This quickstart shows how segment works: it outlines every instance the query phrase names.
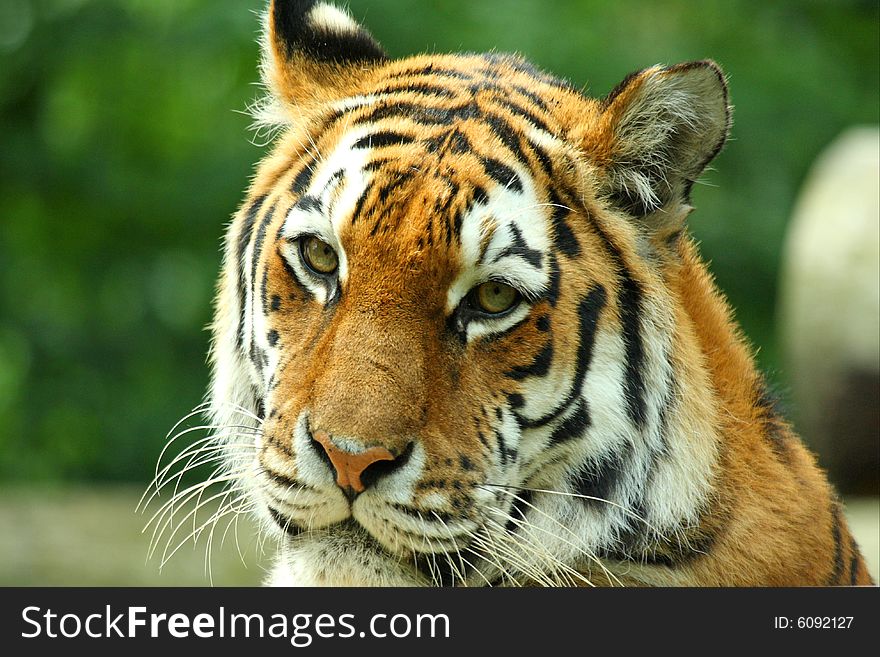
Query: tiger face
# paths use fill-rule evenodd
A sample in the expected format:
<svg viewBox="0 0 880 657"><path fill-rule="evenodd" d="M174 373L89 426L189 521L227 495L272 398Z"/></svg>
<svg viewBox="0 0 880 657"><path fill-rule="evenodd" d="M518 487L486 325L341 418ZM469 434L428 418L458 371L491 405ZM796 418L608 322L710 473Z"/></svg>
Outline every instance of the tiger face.
<svg viewBox="0 0 880 657"><path fill-rule="evenodd" d="M729 118L725 81L717 66L707 60L632 74L603 100L593 100L517 57L502 55L433 55L390 61L370 36L344 13L324 3L276 1L266 16L263 75L272 95L262 111L274 115L282 130L274 150L260 165L248 198L229 230L214 329L212 411L218 425L241 425L253 413L253 438L228 447L228 466L242 482L258 515L282 545L272 581L301 584L589 584L598 576L617 579L608 564L648 553L668 560L669 535L698 543L718 457L711 393L704 371L685 357L692 331L669 282L677 262L690 186L726 140Z"/></svg>

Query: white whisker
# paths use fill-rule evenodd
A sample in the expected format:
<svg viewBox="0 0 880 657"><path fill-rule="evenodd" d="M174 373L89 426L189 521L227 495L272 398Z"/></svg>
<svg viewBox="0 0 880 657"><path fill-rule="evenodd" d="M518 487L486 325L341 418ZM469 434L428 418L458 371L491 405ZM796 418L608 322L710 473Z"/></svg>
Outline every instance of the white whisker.
<svg viewBox="0 0 880 657"><path fill-rule="evenodd" d="M547 513L535 505L529 502L513 492L504 489L503 492L511 496L516 500L526 505L561 528L579 542L578 544L572 542L558 535L554 535L555 538L568 545L584 555L591 561L599 566L610 581L615 581L622 586L622 584L616 576L612 574L596 555L586 546L579 543L583 540L569 528Z"/></svg>

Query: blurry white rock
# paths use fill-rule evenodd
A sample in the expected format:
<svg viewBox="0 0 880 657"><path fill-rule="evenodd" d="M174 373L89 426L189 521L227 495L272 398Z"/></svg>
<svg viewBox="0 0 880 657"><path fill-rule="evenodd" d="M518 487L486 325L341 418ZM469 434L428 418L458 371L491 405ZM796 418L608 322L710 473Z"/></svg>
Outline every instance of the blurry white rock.
<svg viewBox="0 0 880 657"><path fill-rule="evenodd" d="M818 157L802 189L791 220L783 254L780 287L780 336L792 385L793 413L796 425L842 492L877 494L880 469L880 128L858 127L847 130Z"/></svg>

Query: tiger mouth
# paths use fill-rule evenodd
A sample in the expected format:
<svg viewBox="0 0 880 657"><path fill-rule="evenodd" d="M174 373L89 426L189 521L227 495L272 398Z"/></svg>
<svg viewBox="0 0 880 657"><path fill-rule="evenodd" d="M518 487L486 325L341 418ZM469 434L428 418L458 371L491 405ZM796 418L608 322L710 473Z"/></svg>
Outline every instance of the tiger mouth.
<svg viewBox="0 0 880 657"><path fill-rule="evenodd" d="M362 523L352 516L338 522L316 529L306 529L297 524L272 505L266 505L268 513L274 523L290 538L297 538L313 532L330 533L336 533L349 532L353 529L367 536L384 552L396 558L401 554L391 548L387 547ZM413 554L433 554L464 549L466 541L464 536L450 536L441 538L414 531L400 526L393 526L393 533L417 541L430 541L430 547L426 550L421 550L414 544L409 551Z"/></svg>
<svg viewBox="0 0 880 657"><path fill-rule="evenodd" d="M341 545L340 549L359 550L401 564L406 564L435 586L450 587L463 580L473 569L474 553L465 546L454 548L448 551L437 550L432 552L411 550L408 554L396 553L385 546L365 527L353 517L317 530L308 530L295 525L276 509L269 505L268 510L271 518L280 529L292 540L304 540L311 534L332 537Z"/></svg>
<svg viewBox="0 0 880 657"><path fill-rule="evenodd" d="M281 530L290 537L298 537L306 531L287 518L278 510L270 505L266 507L270 517Z"/></svg>

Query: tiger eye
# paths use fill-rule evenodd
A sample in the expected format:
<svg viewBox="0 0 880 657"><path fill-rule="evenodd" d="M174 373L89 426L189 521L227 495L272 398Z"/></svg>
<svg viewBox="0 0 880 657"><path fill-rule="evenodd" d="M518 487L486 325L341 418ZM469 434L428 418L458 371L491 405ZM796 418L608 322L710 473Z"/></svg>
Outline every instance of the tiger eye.
<svg viewBox="0 0 880 657"><path fill-rule="evenodd" d="M497 314L505 312L514 306L519 299L519 293L512 287L506 284L494 281L489 281L480 285L476 289L476 300L481 310L490 314Z"/></svg>
<svg viewBox="0 0 880 657"><path fill-rule="evenodd" d="M309 237L305 239L302 248L302 254L306 264L313 270L320 274L330 274L337 270L338 264L338 257L336 253L330 245L316 237Z"/></svg>

